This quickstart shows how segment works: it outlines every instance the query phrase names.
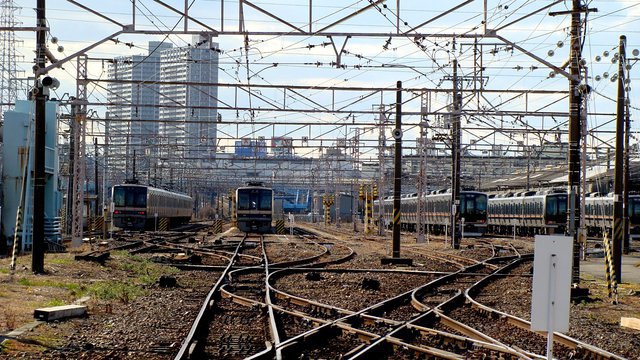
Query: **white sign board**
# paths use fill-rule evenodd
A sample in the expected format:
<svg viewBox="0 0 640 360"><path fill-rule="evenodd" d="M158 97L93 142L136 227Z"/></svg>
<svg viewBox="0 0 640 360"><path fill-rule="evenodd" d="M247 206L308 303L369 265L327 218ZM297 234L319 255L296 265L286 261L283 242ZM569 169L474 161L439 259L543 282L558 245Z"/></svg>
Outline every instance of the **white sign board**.
<svg viewBox="0 0 640 360"><path fill-rule="evenodd" d="M555 235L551 236L537 235L535 239L534 268L532 301L531 318L531 330L538 331L551 331L566 332L569 328L570 296L571 284L572 255L573 241L572 237Z"/></svg>

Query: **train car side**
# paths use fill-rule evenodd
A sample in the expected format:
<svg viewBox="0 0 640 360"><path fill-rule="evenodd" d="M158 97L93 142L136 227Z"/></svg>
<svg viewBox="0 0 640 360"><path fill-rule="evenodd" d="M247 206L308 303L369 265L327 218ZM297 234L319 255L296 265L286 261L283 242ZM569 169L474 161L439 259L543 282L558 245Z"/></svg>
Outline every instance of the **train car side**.
<svg viewBox="0 0 640 360"><path fill-rule="evenodd" d="M599 196L595 194L585 198L585 225L588 231L588 235L601 237L606 233L611 233L613 228L613 224L614 200L612 195ZM629 233L630 239L635 240L640 239L640 195L630 195L628 203Z"/></svg>
<svg viewBox="0 0 640 360"><path fill-rule="evenodd" d="M162 219L168 219L171 227L191 220L193 205L193 199L189 196L143 185L133 184L123 184L121 185L115 185L112 189L113 217L114 226L127 230L135 230L139 231L148 230L153 230L157 226L156 222Z"/></svg>
<svg viewBox="0 0 640 360"><path fill-rule="evenodd" d="M464 220L464 236L482 236L487 230L487 195L481 192L463 191L460 195L460 218ZM435 234L446 234L450 229L450 213L452 205L450 192L428 194L423 197L423 223L426 231ZM402 229L408 231L416 231L418 227L418 194L409 194L401 197L401 215L400 220ZM389 226L392 224L393 204L393 197L388 197L374 202L374 219L377 215L381 203L383 207L383 219L385 224Z"/></svg>
<svg viewBox="0 0 640 360"><path fill-rule="evenodd" d="M526 192L521 194L489 198L489 204L488 217L490 233L508 235L515 233L522 236L532 236L538 234L557 234L564 233L567 216L567 194L563 192L544 193Z"/></svg>

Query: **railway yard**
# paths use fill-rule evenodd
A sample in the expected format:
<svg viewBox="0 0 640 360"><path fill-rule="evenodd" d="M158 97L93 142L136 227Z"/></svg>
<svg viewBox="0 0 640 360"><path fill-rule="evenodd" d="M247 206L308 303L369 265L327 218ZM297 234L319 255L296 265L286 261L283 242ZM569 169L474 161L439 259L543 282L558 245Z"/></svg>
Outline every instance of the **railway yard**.
<svg viewBox="0 0 640 360"><path fill-rule="evenodd" d="M403 234L402 245L403 256L413 259L413 266L381 265L381 258L390 255L390 238L356 233L349 229L307 224L286 235L246 235L234 229L215 235L207 224L186 226L183 231L115 234L113 240L94 245L95 252L47 254L45 275L33 275L28 269L29 257L20 257L16 274L0 273L2 306L0 329L4 335L26 324L31 329L5 336L0 358L37 359L242 359L349 359L428 359L496 359L545 358L546 335L528 331L531 303L533 240L525 238L464 238L460 250L452 250L441 238L432 236L427 244L416 244L413 234ZM620 327L620 317L640 317L639 284L620 284L617 305L609 301L605 282L583 273L581 286L589 289L590 295L572 303L570 332L555 335L554 356L561 359L637 359L640 348L640 331ZM46 323L33 322L33 308L73 303L79 301L88 307L88 316Z"/></svg>

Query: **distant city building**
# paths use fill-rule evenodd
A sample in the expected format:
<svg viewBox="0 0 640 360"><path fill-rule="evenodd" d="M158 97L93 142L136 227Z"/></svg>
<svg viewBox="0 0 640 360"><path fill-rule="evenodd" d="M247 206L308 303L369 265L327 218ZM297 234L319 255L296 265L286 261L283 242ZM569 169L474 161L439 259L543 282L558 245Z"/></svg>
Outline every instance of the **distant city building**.
<svg viewBox="0 0 640 360"><path fill-rule="evenodd" d="M161 52L172 47L170 44L151 40L148 44L148 54L115 58L108 68L108 76L109 80L143 81L150 82L143 85L130 82L116 83L109 83L107 99L109 104L107 108L108 114L107 129L109 137L110 153L112 160L109 166L114 170L122 172L122 176L131 178L133 169L132 163L134 150L136 150L137 170L146 171L149 167L149 155L154 154L158 143L158 128L159 110L158 106L160 97L159 85L155 84L160 78L160 64Z"/></svg>
<svg viewBox="0 0 640 360"><path fill-rule="evenodd" d="M239 141L235 141L235 150L234 154L239 157L254 157L263 158L267 156L266 142L264 139L260 139L256 140L247 138L244 138Z"/></svg>
<svg viewBox="0 0 640 360"><path fill-rule="evenodd" d="M273 156L280 157L287 157L293 155L293 139L290 137L273 137L271 140L271 152Z"/></svg>
<svg viewBox="0 0 640 360"><path fill-rule="evenodd" d="M190 46L169 49L162 52L161 59L161 80L172 84L161 84L160 89L161 95L160 102L160 134L163 139L164 149L168 151L172 158L177 154L182 155L184 161L200 159L211 159L215 157L216 146L217 98L217 86L210 85L218 82L218 65L219 59L217 50L218 44L211 41L212 35L206 36L200 35L193 38L194 43ZM206 84L206 86L196 85L197 84Z"/></svg>
<svg viewBox="0 0 640 360"><path fill-rule="evenodd" d="M166 161L159 165L161 158L183 164L191 160L211 159L215 157L217 121L217 86L209 86L218 82L218 59L217 44L211 42L211 36L195 36L190 46L175 48L169 43L155 41L149 42L147 54L115 58L109 66L108 79L127 81L122 83L116 82L109 84L107 121L108 141L111 161L109 165L117 181L133 178L135 153L135 177L141 180L151 182L151 176L162 178L163 174L156 167L171 166ZM140 85L134 81L146 81ZM163 82L172 82L172 84L160 84Z"/></svg>

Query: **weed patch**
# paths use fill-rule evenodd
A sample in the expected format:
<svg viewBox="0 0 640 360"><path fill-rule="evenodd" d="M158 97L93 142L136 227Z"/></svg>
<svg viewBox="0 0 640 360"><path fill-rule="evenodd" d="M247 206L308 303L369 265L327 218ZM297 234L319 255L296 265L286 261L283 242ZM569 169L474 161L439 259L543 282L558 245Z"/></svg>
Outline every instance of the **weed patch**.
<svg viewBox="0 0 640 360"><path fill-rule="evenodd" d="M122 259L116 265L117 269L128 273L130 277L135 277L138 283L146 285L154 284L161 275L168 275L178 273L179 271L172 267L168 267L154 263L149 260L124 252L121 254L118 252Z"/></svg>
<svg viewBox="0 0 640 360"><path fill-rule="evenodd" d="M107 281L94 284L90 289L90 293L94 295L97 298L104 301L119 301L125 304L128 303L137 297L145 294L146 292L141 286L117 281Z"/></svg>
<svg viewBox="0 0 640 360"><path fill-rule="evenodd" d="M67 302L61 299L52 299L45 304L44 307L49 307L62 306L67 304Z"/></svg>

